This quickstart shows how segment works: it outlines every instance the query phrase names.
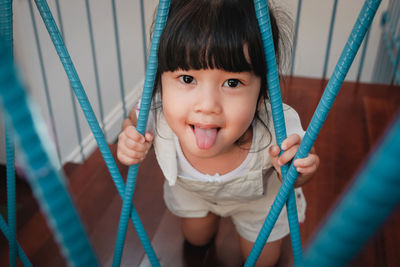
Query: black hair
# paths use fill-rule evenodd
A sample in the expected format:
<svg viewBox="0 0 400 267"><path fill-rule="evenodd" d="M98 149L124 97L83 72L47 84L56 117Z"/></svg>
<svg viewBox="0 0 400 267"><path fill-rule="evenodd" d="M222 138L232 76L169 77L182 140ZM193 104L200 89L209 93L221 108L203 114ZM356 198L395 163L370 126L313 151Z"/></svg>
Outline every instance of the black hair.
<svg viewBox="0 0 400 267"><path fill-rule="evenodd" d="M221 69L231 72L237 72L250 71L261 78L261 84L259 98L268 99L268 94L266 80L266 74L267 70L263 45L254 6L253 0L172 0L167 22L161 37L158 52L158 66L154 94L161 90L161 74L168 71L199 69ZM275 16L270 7L270 18L277 61L279 67L281 55L279 43L280 33ZM253 118L257 119L267 127L268 120L259 117L257 110ZM250 62L246 59L244 46L247 48ZM238 144L244 141L239 139Z"/></svg>

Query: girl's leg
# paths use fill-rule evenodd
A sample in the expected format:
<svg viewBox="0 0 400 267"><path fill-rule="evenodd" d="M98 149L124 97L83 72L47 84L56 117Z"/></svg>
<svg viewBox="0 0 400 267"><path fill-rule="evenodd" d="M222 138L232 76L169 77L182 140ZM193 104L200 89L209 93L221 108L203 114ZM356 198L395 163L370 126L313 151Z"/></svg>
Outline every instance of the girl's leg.
<svg viewBox="0 0 400 267"><path fill-rule="evenodd" d="M280 256L281 247L282 239L272 242L266 244L260 255L256 264L256 267L267 267L271 266L271 267L276 265L278 261ZM249 255L254 243L247 240L239 236L240 240L240 244L242 255L244 259L247 259L248 255Z"/></svg>
<svg viewBox="0 0 400 267"><path fill-rule="evenodd" d="M184 236L187 241L191 244L197 246L202 246L208 244L214 236L217 230L220 217L210 212L203 218L181 218L181 225Z"/></svg>

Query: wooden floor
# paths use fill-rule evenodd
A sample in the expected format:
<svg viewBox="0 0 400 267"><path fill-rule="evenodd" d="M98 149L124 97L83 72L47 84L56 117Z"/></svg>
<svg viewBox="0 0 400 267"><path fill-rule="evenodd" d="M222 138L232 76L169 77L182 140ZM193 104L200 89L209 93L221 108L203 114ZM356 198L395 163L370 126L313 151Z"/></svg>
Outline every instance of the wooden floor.
<svg viewBox="0 0 400 267"><path fill-rule="evenodd" d="M304 187L307 203L306 221L301 226L302 241L305 248L334 204L352 181L353 177L361 167L363 162L376 145L400 107L400 88L385 86L345 83L342 88L323 127L315 145L321 160L321 165L314 179ZM162 266L224 266L231 267L243 265L239 251L237 235L229 218L222 219L218 235L210 246L203 248L194 248L184 242L180 229L179 220L166 209L162 197L162 188L163 178L154 157L154 153L151 154L141 166L133 201ZM80 165L70 164L65 165L69 188L102 266L111 266L121 205L121 201L100 155L99 151L95 151L87 161ZM27 185L23 179L18 179L17 201L18 205L18 240L34 266L66 266L65 262ZM349 266L400 266L400 212L398 208ZM299 78L288 79L284 83L283 100L298 110L305 129L309 122L322 93L323 84L318 80ZM150 266L131 223L128 230L122 262L122 266ZM0 266L8 266L8 245L3 235L0 235ZM288 241L286 238L279 266L289 266L292 259ZM1 182L0 199L1 210L4 217L6 196L4 178ZM119 166L123 176L126 177L127 167ZM110 145L111 149L115 153L115 145Z"/></svg>

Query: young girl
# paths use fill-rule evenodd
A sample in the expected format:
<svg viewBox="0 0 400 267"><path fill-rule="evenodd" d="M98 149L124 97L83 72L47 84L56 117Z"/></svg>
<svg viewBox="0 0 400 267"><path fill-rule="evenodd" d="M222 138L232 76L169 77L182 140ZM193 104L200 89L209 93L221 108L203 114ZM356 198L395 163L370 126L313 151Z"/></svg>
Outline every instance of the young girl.
<svg viewBox="0 0 400 267"><path fill-rule="evenodd" d="M283 154L278 157L280 150L276 143L266 85L266 65L262 42L252 0L172 0L168 20L160 41L158 56L158 70L153 101L154 107L145 136L140 135L135 128L137 117L135 109L131 110L129 117L124 121L118 143L118 159L128 166L142 161L153 144L158 162L166 178L164 185L164 199L169 210L181 218L182 231L186 240L194 245L201 246L209 243L216 233L220 216L230 216L239 235L241 249L244 259L248 256L273 202L281 184L280 167L291 160L295 155L304 133L297 113L289 106L283 105L288 137L282 144ZM281 239L289 233L286 212L284 208L258 261L259 266L273 266L279 260ZM300 186L314 174L319 164L319 157L313 151L306 158L293 161L300 174L295 186ZM299 221L303 221L305 217L305 201L301 188L296 188ZM279 57L279 29L272 11L271 20L275 46Z"/></svg>

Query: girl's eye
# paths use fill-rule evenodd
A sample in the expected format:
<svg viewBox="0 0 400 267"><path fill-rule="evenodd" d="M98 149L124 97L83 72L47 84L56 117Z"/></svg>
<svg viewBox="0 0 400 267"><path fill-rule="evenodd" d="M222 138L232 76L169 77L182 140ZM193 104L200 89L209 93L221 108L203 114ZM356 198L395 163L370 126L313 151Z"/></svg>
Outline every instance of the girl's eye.
<svg viewBox="0 0 400 267"><path fill-rule="evenodd" d="M184 83L187 84L194 84L195 82L194 78L192 76L188 75L181 75L180 77L179 75L179 80Z"/></svg>
<svg viewBox="0 0 400 267"><path fill-rule="evenodd" d="M241 82L237 79L227 79L229 80L225 81L224 86L229 86L227 87L235 88L241 85Z"/></svg>

